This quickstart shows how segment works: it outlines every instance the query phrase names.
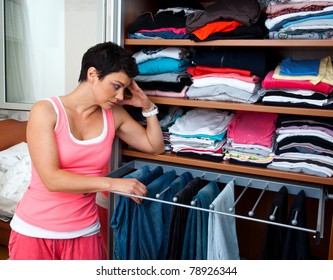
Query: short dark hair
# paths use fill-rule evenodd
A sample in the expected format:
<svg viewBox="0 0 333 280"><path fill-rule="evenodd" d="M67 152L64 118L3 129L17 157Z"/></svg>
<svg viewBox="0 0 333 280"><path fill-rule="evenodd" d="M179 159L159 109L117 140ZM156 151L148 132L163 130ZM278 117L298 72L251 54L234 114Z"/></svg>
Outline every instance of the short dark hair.
<svg viewBox="0 0 333 280"><path fill-rule="evenodd" d="M114 72L118 72L122 71L126 73L130 78L134 78L138 73L138 68L135 59L123 48L114 43L110 42L103 42L105 43L100 43L88 49L82 58L81 69L79 78L79 82L87 80L87 72L90 67L95 67L98 72L98 78L103 79L107 75Z"/></svg>

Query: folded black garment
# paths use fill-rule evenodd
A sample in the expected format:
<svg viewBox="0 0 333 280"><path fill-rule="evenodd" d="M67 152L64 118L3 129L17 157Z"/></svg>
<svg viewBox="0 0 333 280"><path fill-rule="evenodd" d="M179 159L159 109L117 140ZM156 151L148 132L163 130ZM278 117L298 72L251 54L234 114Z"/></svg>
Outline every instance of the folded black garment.
<svg viewBox="0 0 333 280"><path fill-rule="evenodd" d="M180 156L188 157L193 158L215 162L221 162L223 160L223 156L216 156L205 154L200 154L192 152L177 152L176 154Z"/></svg>
<svg viewBox="0 0 333 280"><path fill-rule="evenodd" d="M201 9L203 10L204 8L201 3L200 0L159 0L158 3L156 3L158 9L177 8L181 7L188 8L197 9Z"/></svg>
<svg viewBox="0 0 333 280"><path fill-rule="evenodd" d="M149 81L145 82L137 81L138 86L142 89L145 90L157 90L164 91L181 92L184 88L186 85L190 85L190 81L187 81L183 80L183 82L179 82L175 83L173 82L153 81Z"/></svg>
<svg viewBox="0 0 333 280"><path fill-rule="evenodd" d="M329 104L320 106L320 105L311 104L304 102L295 103L283 102L279 102L267 101L263 100L262 103L262 104L266 105L279 106L288 107L305 108L314 108L327 109L331 109L333 108L333 104Z"/></svg>
<svg viewBox="0 0 333 280"><path fill-rule="evenodd" d="M307 126L319 126L332 130L333 128L332 122L331 118L314 116L294 115L279 114L277 121L277 128L281 127L298 126L306 125Z"/></svg>
<svg viewBox="0 0 333 280"><path fill-rule="evenodd" d="M266 52L262 49L256 49L237 47L230 48L224 47L204 47L195 49L193 56L193 63L199 65L210 67L220 67L233 68L251 71L254 74L260 77L264 77L266 73Z"/></svg>
<svg viewBox="0 0 333 280"><path fill-rule="evenodd" d="M136 20L128 25L128 33L134 33L144 29L149 30L164 28L171 28L169 27L178 28L185 28L186 18L184 10L177 13L175 13L172 11L166 11L155 14L151 12L147 11L138 16Z"/></svg>

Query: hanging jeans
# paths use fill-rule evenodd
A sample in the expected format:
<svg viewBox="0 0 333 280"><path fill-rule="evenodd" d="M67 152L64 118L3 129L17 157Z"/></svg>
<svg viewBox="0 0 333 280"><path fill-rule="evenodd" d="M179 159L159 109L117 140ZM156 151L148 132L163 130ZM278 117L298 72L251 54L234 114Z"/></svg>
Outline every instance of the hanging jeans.
<svg viewBox="0 0 333 280"><path fill-rule="evenodd" d="M182 260L190 260L194 259L201 260L207 260L207 244L208 224L208 220L209 212L194 209L190 209L189 212L186 224L186 228L183 247L182 250ZM220 192L220 189L215 181L211 181L198 192L193 198L195 202L195 206L204 209L209 209L210 205Z"/></svg>
<svg viewBox="0 0 333 280"><path fill-rule="evenodd" d="M131 199L123 196L116 196L116 204L111 220L110 225L113 229L114 233L114 260L120 260L127 259L128 257L127 245L129 236L129 220L132 215L131 212L132 209L131 204L134 203ZM131 173L123 177L126 178L135 178L139 180L144 176L149 173L149 166L143 166L142 168L138 169Z"/></svg>
<svg viewBox="0 0 333 280"><path fill-rule="evenodd" d="M163 225L167 222L163 220L163 204L153 201L147 200L143 200L141 204L137 208L136 215L133 216L133 222L137 219L138 229L138 235L139 260L155 260L163 258ZM176 176L175 169L167 172L160 176L152 182L147 186L148 192L147 197L155 198L157 194L161 192L168 187L175 180Z"/></svg>
<svg viewBox="0 0 333 280"><path fill-rule="evenodd" d="M113 229L114 233L114 260L126 260L130 258L130 253L135 254L134 250L132 250L132 244L130 244L131 232L133 230L131 226L131 221L133 216L133 212L136 208L136 203L131 199L127 197L123 196L117 196L116 200L116 204L111 220L110 225ZM123 178L135 178L144 184L146 184L161 175L163 171L161 167L156 168L150 172L148 166L144 166L140 168L129 174L124 176Z"/></svg>
<svg viewBox="0 0 333 280"><path fill-rule="evenodd" d="M178 206L172 205L171 212L169 230L168 244L167 249L166 259L173 260L177 260L181 259L184 236L186 228L186 223L189 210L185 207ZM200 177L196 177L187 185L179 192L176 194L177 202L181 204L190 205L192 199L203 186L204 184Z"/></svg>
<svg viewBox="0 0 333 280"><path fill-rule="evenodd" d="M284 246L282 255L282 259L287 260L307 260L311 259L308 236L305 231L288 228L286 235L286 238ZM305 228L307 227L307 222L305 194L304 190L301 190L297 195L291 208L289 216L288 224L292 225L292 220L296 217L298 227Z"/></svg>
<svg viewBox="0 0 333 280"><path fill-rule="evenodd" d="M189 172L184 172L172 182L168 188L161 194L159 199L166 201L172 202L173 201L173 197L186 186L189 182L193 180L193 175ZM164 224L163 225L163 240L161 258L164 259L166 258L167 249L170 219L171 211L171 206L170 204L162 203L162 211Z"/></svg>
<svg viewBox="0 0 333 280"><path fill-rule="evenodd" d="M236 224L235 217L219 214L213 213L209 213L208 224L208 234L207 255L207 259L218 260L236 260L240 258L239 255L238 241L236 231ZM224 188L221 192L212 203L214 210L226 213L234 214L234 212L230 212L229 208L233 207L234 201L234 181L230 181Z"/></svg>
<svg viewBox="0 0 333 280"><path fill-rule="evenodd" d="M139 248L139 242L140 238L138 234L138 230L139 224L137 219L138 215L139 208L141 205L134 203L132 203L132 215L130 221L129 219L130 233L128 243L127 243L129 255L128 253L128 259L133 260L135 260L140 259ZM163 170L162 167L158 166L153 170L146 175L142 177L140 181L147 186L156 179L163 174Z"/></svg>
<svg viewBox="0 0 333 280"><path fill-rule="evenodd" d="M267 228L265 246L264 250L263 259L270 260L281 260L282 256L282 252L285 240L286 232L286 228L281 226L268 224ZM283 224L287 224L288 204L288 192L286 187L282 187L275 196L269 213L270 216L275 210L275 217L274 222Z"/></svg>

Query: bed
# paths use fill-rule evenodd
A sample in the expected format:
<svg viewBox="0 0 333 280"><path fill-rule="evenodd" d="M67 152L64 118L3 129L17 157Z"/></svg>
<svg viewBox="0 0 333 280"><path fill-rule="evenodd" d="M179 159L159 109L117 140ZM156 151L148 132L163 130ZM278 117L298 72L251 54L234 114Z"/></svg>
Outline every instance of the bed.
<svg viewBox="0 0 333 280"><path fill-rule="evenodd" d="M29 178L30 165L29 167L30 159L27 149L26 138L26 130L27 122L9 119L0 121L0 184L0 245L4 245L7 246L10 233L10 228L9 224L15 201L10 198L14 197L16 201L23 193Z"/></svg>

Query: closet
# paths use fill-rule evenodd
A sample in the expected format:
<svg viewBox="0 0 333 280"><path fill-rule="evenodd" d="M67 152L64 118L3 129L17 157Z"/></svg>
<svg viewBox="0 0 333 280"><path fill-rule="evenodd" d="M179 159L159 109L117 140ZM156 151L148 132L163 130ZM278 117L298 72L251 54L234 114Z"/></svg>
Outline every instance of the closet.
<svg viewBox="0 0 333 280"><path fill-rule="evenodd" d="M241 195L244 188L251 182L257 181L247 192L248 197L237 203L237 231L240 253L245 259L261 259L263 241L269 220L263 218L269 210L274 194L282 185L287 186L291 202L300 189L304 189L307 194L307 202L308 224L310 228L305 230L309 233L311 252L316 259L333 259L333 226L332 219L333 205L332 201L333 187L333 177L321 177L304 174L229 163L225 161L215 162L179 156L173 153L167 153L155 156L132 150L121 143L116 143L121 149L119 153L114 155L112 166L113 171L108 176L120 176L145 164L152 166L161 165L167 170L175 169L178 174L185 169L190 171L209 180L233 180L237 182L235 190L235 199ZM123 0L117 2L118 19L121 41L124 47L133 53L147 46L166 46L193 47L197 48L211 46L235 47L256 49L265 51L267 55L268 68L273 69L284 57L291 56L297 58L320 58L328 55L333 57L333 40L274 40L270 39L250 40L221 40L202 42L197 43L186 39L159 40L135 39L127 39L127 26L136 19L141 11L156 11L156 3L152 1ZM239 110L257 112L267 112L291 115L303 115L329 118L333 118L333 109L324 109L265 105L258 103L252 104L234 103L215 101L190 100L186 98L156 97L149 98L159 106L182 106L188 108L210 108L234 111ZM253 217L248 216L248 211L253 208L253 201L257 200L266 185L269 189L262 197ZM112 230L110 230L110 256L112 259ZM111 213L114 206L114 195L110 196ZM202 1L203 5L214 1Z"/></svg>

